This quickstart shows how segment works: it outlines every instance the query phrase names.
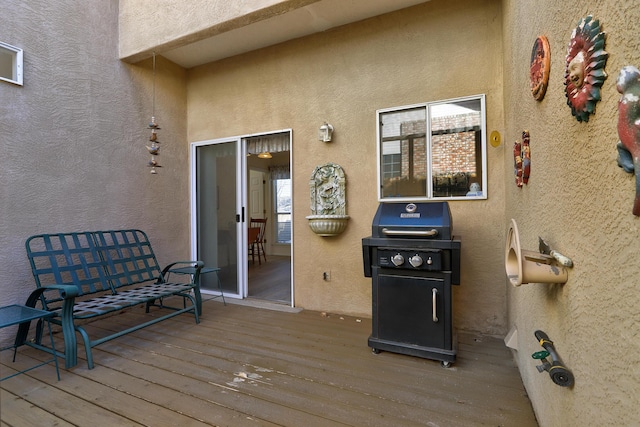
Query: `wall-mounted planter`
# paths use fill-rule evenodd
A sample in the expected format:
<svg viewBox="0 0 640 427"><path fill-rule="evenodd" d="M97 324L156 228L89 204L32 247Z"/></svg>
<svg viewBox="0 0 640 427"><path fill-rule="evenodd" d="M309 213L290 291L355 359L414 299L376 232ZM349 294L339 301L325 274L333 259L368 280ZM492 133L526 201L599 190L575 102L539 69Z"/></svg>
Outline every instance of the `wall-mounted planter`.
<svg viewBox="0 0 640 427"><path fill-rule="evenodd" d="M320 236L328 237L329 236L335 236L341 234L346 229L349 218L349 215L311 215L306 217L309 221L309 225L312 231Z"/></svg>
<svg viewBox="0 0 640 427"><path fill-rule="evenodd" d="M332 163L328 163L324 165L316 167L311 175L309 184L310 188L311 215L306 217L309 221L309 225L312 231L321 236L326 237L340 235L346 228L349 218L346 212L346 178L343 170L339 165Z"/></svg>

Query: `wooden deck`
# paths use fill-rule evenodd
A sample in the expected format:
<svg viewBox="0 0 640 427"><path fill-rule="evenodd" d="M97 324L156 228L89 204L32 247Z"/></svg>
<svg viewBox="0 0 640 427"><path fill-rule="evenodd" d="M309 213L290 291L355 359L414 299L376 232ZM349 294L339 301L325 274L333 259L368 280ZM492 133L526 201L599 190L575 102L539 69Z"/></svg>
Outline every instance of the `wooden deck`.
<svg viewBox="0 0 640 427"><path fill-rule="evenodd" d="M103 344L94 350L95 369L87 370L83 348L78 353L83 359L78 366L68 371L61 367L61 381L57 381L54 366L46 365L0 383L0 426L202 426L410 426L537 426L534 414L509 351L499 339L460 332L458 361L448 370L435 361L386 352L374 355L366 345L371 326L371 320L307 311L293 313L222 303L217 300L205 302L201 325L195 325L191 316L184 315ZM11 363L11 351L4 351L0 357L2 377L47 355L32 348L22 347L15 363ZM121 328L143 314L141 309L98 322L91 330L98 332Z"/></svg>

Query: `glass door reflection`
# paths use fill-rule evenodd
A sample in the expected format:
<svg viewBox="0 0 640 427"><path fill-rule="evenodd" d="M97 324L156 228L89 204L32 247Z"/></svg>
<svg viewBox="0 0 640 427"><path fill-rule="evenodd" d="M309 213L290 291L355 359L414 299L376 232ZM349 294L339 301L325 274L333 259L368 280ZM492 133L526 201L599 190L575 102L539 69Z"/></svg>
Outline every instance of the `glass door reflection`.
<svg viewBox="0 0 640 427"><path fill-rule="evenodd" d="M225 295L240 295L238 275L238 225L237 218L238 184L237 180L238 156L237 150L239 141L230 141L196 147L196 154L197 244L197 258L203 261L206 267L217 267L221 269L219 275ZM218 291L217 279L214 274L206 274L201 276L202 291L213 293Z"/></svg>

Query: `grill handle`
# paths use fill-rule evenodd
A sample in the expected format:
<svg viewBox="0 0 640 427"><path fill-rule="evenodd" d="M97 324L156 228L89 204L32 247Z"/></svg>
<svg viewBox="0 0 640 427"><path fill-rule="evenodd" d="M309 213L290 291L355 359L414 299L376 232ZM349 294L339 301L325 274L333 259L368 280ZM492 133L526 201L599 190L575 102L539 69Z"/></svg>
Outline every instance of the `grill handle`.
<svg viewBox="0 0 640 427"><path fill-rule="evenodd" d="M389 236L410 236L431 237L436 236L438 233L437 229L427 230L391 230L386 228L382 228L382 234Z"/></svg>
<svg viewBox="0 0 640 427"><path fill-rule="evenodd" d="M434 323L438 323L437 310L437 292L438 292L436 288L432 288L432 311L433 315L432 319Z"/></svg>

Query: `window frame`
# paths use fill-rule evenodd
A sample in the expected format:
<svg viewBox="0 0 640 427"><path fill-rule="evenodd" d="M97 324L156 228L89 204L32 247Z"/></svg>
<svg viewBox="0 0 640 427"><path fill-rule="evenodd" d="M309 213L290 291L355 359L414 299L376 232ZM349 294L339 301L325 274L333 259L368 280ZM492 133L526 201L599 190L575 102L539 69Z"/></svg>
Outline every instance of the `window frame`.
<svg viewBox="0 0 640 427"><path fill-rule="evenodd" d="M19 48L0 41L0 53L9 57L11 62L11 77L0 74L0 80L15 84L23 87L23 50Z"/></svg>
<svg viewBox="0 0 640 427"><path fill-rule="evenodd" d="M293 200L293 191L292 185L293 183L291 178L285 178L281 179L272 179L273 203L273 209L274 217L273 226L274 244L281 245L290 245L293 237L292 235L292 231L290 231L290 241L279 241L278 238L279 236L278 227L280 223L278 220L278 215L289 215L291 219L289 220L290 226L290 230L292 230L292 221L293 207L291 203L290 212L280 212L278 209L278 181L282 180L283 181L288 179L291 193L291 199Z"/></svg>
<svg viewBox="0 0 640 427"><path fill-rule="evenodd" d="M403 202L426 201L471 200L484 200L488 199L487 182L488 173L487 168L487 153L486 98L485 94L478 94L469 96L447 99L395 107L391 107L377 110L376 115L377 171L378 202ZM420 109L424 109L426 117L426 129L431 129L431 109L435 106L450 103L480 100L480 130L481 138L480 142L481 154L480 165L483 175L476 180L481 184L481 195L447 196L435 196L433 188L432 153L432 131L425 132L426 156L427 169L426 190L424 196L401 196L395 197L383 195L383 177L384 169L381 126L382 128L382 116L389 113Z"/></svg>

